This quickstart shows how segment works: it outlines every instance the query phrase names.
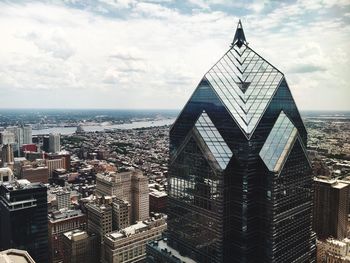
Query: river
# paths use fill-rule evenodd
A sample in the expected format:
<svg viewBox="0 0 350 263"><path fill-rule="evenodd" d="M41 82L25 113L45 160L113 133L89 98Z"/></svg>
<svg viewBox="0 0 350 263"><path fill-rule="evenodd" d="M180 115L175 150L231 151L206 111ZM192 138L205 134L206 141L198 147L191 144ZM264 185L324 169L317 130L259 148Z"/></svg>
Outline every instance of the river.
<svg viewBox="0 0 350 263"><path fill-rule="evenodd" d="M85 132L88 132L103 131L107 129L130 129L141 128L161 126L168 125L172 125L175 121L174 117L169 119L165 119L150 121L140 121L129 123L110 125L85 125L87 126L82 125L83 128ZM76 132L76 127L54 127L52 128L33 130L32 133L34 135L41 135L53 133L58 133L62 135L70 135Z"/></svg>

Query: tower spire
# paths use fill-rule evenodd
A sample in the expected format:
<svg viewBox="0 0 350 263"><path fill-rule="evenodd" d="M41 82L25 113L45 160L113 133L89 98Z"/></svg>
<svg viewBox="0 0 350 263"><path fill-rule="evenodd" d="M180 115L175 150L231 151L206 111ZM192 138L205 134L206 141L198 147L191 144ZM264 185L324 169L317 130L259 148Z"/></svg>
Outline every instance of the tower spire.
<svg viewBox="0 0 350 263"><path fill-rule="evenodd" d="M231 45L232 46L236 45L240 48L243 44L247 44L247 43L243 29L242 25L241 20L239 20L235 34L233 41Z"/></svg>

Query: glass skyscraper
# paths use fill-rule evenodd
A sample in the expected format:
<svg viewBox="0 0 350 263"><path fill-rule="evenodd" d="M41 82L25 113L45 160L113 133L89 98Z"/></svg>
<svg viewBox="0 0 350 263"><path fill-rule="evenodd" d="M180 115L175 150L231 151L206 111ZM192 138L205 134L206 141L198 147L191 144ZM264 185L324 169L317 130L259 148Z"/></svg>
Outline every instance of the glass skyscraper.
<svg viewBox="0 0 350 263"><path fill-rule="evenodd" d="M169 174L168 245L197 262L279 262L315 262L315 236L311 229L312 199L312 180L309 161L306 154L307 133L283 73L255 52L246 41L241 22L239 22L233 41L229 49L211 69L204 76L170 130L170 153Z"/></svg>

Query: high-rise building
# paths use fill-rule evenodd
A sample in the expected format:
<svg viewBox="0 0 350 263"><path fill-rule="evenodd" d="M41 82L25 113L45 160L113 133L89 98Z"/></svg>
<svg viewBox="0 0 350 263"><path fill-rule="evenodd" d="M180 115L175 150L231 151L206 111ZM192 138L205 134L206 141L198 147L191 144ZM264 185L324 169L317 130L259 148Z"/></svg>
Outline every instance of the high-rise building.
<svg viewBox="0 0 350 263"><path fill-rule="evenodd" d="M210 69L202 79L170 130L170 147L168 205L168 237L167 244L181 254L201 263L238 262L315 262L315 236L311 229L312 207L312 181L310 164L306 153L307 133L283 73L254 51L247 42L240 21L232 43L226 53ZM272 49L274 43L269 43Z"/></svg>
<svg viewBox="0 0 350 263"><path fill-rule="evenodd" d="M15 126L13 127L7 127L5 131L8 134L13 134L14 140L15 138L14 145L14 150L18 153L16 154L20 155L20 150L23 144L32 144L32 127L30 126L23 126L19 127ZM7 135L8 139L9 137L11 135Z"/></svg>
<svg viewBox="0 0 350 263"><path fill-rule="evenodd" d="M71 192L62 190L56 193L56 197L58 210L63 209L68 209L72 206L71 205L70 193Z"/></svg>
<svg viewBox="0 0 350 263"><path fill-rule="evenodd" d="M25 126L21 129L23 129L23 141L22 145L25 144L32 144L32 127L30 126Z"/></svg>
<svg viewBox="0 0 350 263"><path fill-rule="evenodd" d="M100 259L103 254L101 255L102 250L103 240L104 235L109 233L113 231L113 213L112 206L108 204L104 203L98 204L94 203L90 203L86 205L88 222L87 227L87 231L89 235L95 234L99 247L97 250L96 255Z"/></svg>
<svg viewBox="0 0 350 263"><path fill-rule="evenodd" d="M12 132L8 131L4 130L6 131L1 132L1 142L0 144L5 144L3 145L10 144L14 144L15 142L15 134Z"/></svg>
<svg viewBox="0 0 350 263"><path fill-rule="evenodd" d="M63 169L65 166L65 160L63 157L59 159L56 159L46 160L46 164L48 168L49 179L50 178L52 178L53 172L54 170L59 169Z"/></svg>
<svg viewBox="0 0 350 263"><path fill-rule="evenodd" d="M46 152L49 152L50 144L50 140L49 136L43 136L42 141L42 150Z"/></svg>
<svg viewBox="0 0 350 263"><path fill-rule="evenodd" d="M325 239L331 237L341 240L347 236L348 218L349 196L350 184L333 179L328 179L314 178L314 198L313 221L313 229L316 233L318 239Z"/></svg>
<svg viewBox="0 0 350 263"><path fill-rule="evenodd" d="M112 208L110 205L106 204L100 204L90 203L86 205L88 222L87 227L88 233L91 234L96 234L96 237L97 235L99 241L102 241L104 235L108 233L112 232L113 228L112 227Z"/></svg>
<svg viewBox="0 0 350 263"><path fill-rule="evenodd" d="M5 167L11 164L13 165L14 163L14 158L13 145L11 144L6 144L2 146L2 150L1 152L2 156L1 160L2 162L2 166Z"/></svg>
<svg viewBox="0 0 350 263"><path fill-rule="evenodd" d="M26 180L19 180L8 183L4 183L0 185L0 249L6 249L13 248L26 250L37 263L48 263L48 222L47 217L48 213L47 198L47 188L43 185L38 183L33 184Z"/></svg>
<svg viewBox="0 0 350 263"><path fill-rule="evenodd" d="M114 199L112 203L112 210L113 208L112 214L112 218L113 230L119 230L127 227L130 225L131 217L131 207L129 203L129 202L120 199L114 198Z"/></svg>
<svg viewBox="0 0 350 263"><path fill-rule="evenodd" d="M128 202L131 206L131 223L138 221L146 220L149 216L149 199L148 178L143 176L142 171L129 171L127 172L117 173L101 174L97 174L96 179L96 194L100 196L113 196L117 198Z"/></svg>
<svg viewBox="0 0 350 263"><path fill-rule="evenodd" d="M50 134L49 137L49 152L54 153L56 153L60 151L60 134Z"/></svg>
<svg viewBox="0 0 350 263"><path fill-rule="evenodd" d="M57 263L62 262L63 258L63 234L69 231L78 230L85 230L86 226L86 215L79 210L66 210L64 211L55 211L49 214L48 228L49 238L49 247L50 255L49 262L53 263Z"/></svg>
<svg viewBox="0 0 350 263"><path fill-rule="evenodd" d="M149 197L148 178L142 175L144 174L141 173L134 173L131 178L131 186L132 198L131 202L132 210L132 217L133 221L140 221L145 220L150 217L149 216Z"/></svg>
<svg viewBox="0 0 350 263"><path fill-rule="evenodd" d="M64 159L64 167L62 167L68 171L70 169L70 165L71 157L70 153L66 151L61 151L57 153L53 153L45 154L45 158L48 159L52 160L53 159Z"/></svg>
<svg viewBox="0 0 350 263"><path fill-rule="evenodd" d="M63 263L98 263L99 261L96 253L98 250L100 245L98 243L97 239L95 235L88 235L87 232L79 230L75 230L63 234L64 256Z"/></svg>

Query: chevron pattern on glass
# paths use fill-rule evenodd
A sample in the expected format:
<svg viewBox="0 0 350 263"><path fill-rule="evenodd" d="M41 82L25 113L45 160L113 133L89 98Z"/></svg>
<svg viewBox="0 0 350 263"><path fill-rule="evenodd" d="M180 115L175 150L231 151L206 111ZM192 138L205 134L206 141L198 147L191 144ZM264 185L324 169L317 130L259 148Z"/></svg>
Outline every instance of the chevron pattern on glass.
<svg viewBox="0 0 350 263"><path fill-rule="evenodd" d="M264 162L268 169L272 172L279 173L291 149L295 142L298 137L298 131L297 129L285 114L282 110L274 125L259 154L261 158Z"/></svg>
<svg viewBox="0 0 350 263"><path fill-rule="evenodd" d="M206 73L205 77L219 96L233 117L245 133L248 138L250 137L267 107L284 75L275 68L246 45L242 45L240 49L236 44Z"/></svg>
<svg viewBox="0 0 350 263"><path fill-rule="evenodd" d="M230 149L209 117L207 113L204 110L195 124L195 127L214 157L221 168L224 170L232 157L232 153Z"/></svg>

